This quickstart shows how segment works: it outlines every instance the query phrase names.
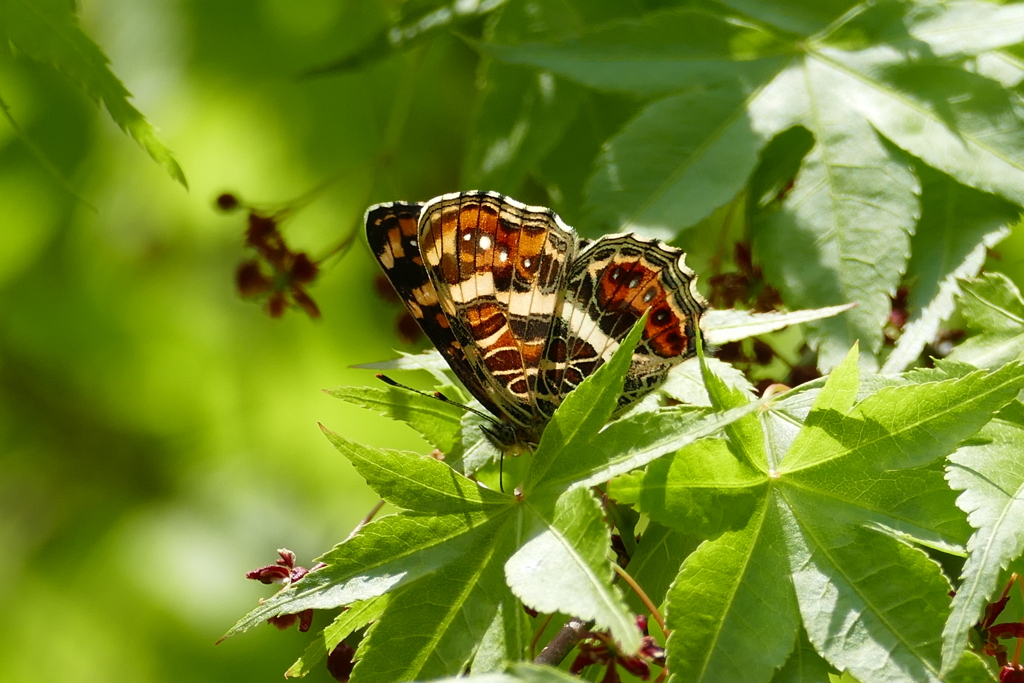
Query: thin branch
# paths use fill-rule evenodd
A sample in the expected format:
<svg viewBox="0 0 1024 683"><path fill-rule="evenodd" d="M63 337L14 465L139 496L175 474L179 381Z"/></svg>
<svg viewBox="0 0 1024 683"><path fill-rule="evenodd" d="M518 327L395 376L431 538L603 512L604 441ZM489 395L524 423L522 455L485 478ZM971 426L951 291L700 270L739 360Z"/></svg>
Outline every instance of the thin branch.
<svg viewBox="0 0 1024 683"><path fill-rule="evenodd" d="M550 622L553 618L555 614L549 614L540 627L532 640L530 648L531 658L536 658L536 646Z"/></svg>
<svg viewBox="0 0 1024 683"><path fill-rule="evenodd" d="M592 626L594 622L584 622L573 616L561 629L534 660L535 664L558 666Z"/></svg>
<svg viewBox="0 0 1024 683"><path fill-rule="evenodd" d="M669 633L666 627L664 619L660 612L643 590L629 574L626 570L615 563L612 563L612 567L621 578L625 581L641 600L652 615L664 634L668 637Z"/></svg>
<svg viewBox="0 0 1024 683"><path fill-rule="evenodd" d="M1021 660L1022 646L1024 646L1024 638L1018 638L1012 662L1014 666L1019 666ZM1011 577L1011 583L1015 581L1017 584L1023 599L1024 597L1024 581L1020 575L1014 573ZM1022 623L1024 623L1024 619L1022 619Z"/></svg>

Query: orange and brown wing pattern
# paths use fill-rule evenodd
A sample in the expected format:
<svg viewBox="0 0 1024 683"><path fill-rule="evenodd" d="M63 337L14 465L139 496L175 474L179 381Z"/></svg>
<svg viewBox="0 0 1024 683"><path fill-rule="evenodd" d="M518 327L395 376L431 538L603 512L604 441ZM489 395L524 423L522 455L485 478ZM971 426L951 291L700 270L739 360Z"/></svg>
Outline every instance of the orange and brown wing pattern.
<svg viewBox="0 0 1024 683"><path fill-rule="evenodd" d="M630 235L605 237L589 245L572 266L563 305L564 329L551 341L544 376L552 395L564 396L611 357L623 339L645 312L649 311L641 339L635 351L619 405L624 409L661 385L672 366L695 355L699 318L709 306L695 289L695 274L684 265L685 252L656 241Z"/></svg>
<svg viewBox="0 0 1024 683"><path fill-rule="evenodd" d="M644 312L649 315L618 402L625 409L657 387L674 365L694 355L699 321L708 306L695 289L695 275L685 266L683 251L632 235L608 236L586 244L548 208L527 206L496 193L475 191L443 195L424 203L388 203L369 208L366 218L368 240L373 252L415 319L472 395L515 433L502 443L534 442L563 398L609 359Z"/></svg>
<svg viewBox="0 0 1024 683"><path fill-rule="evenodd" d="M488 398L450 326L448 318L443 311L437 292L426 271L420 251L418 235L419 218L424 205L420 203L392 202L371 206L366 213L365 220L367 237L370 248L401 299L428 338L435 346L463 384L492 413L498 414L498 408Z"/></svg>
<svg viewBox="0 0 1024 683"><path fill-rule="evenodd" d="M578 238L553 212L544 208L527 206L493 192L466 192L441 196L425 204L420 221L419 240L426 268L453 332L488 399L502 409L500 415L517 424L528 440L536 437L551 411L541 403L546 399L538 390L538 374L555 319L561 311L568 269L577 252Z"/></svg>

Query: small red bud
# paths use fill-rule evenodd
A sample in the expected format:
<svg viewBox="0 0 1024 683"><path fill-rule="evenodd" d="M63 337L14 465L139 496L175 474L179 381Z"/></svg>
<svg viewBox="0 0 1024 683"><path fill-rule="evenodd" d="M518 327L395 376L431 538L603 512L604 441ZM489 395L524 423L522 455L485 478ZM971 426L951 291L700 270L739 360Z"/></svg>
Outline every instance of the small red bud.
<svg viewBox="0 0 1024 683"><path fill-rule="evenodd" d="M1000 683L1024 683L1024 669L1019 665L1009 664L1001 668L999 679Z"/></svg>
<svg viewBox="0 0 1024 683"><path fill-rule="evenodd" d="M280 630L286 630L289 628L299 620L299 616L296 614L285 614L269 618L267 622Z"/></svg>
<svg viewBox="0 0 1024 683"><path fill-rule="evenodd" d="M313 609L309 608L299 613L299 631L304 633L308 631L311 627L314 615Z"/></svg>
<svg viewBox="0 0 1024 683"><path fill-rule="evenodd" d="M236 196L230 193L223 193L217 197L216 202L217 207L224 212L228 212L232 211L238 207L239 202Z"/></svg>
<svg viewBox="0 0 1024 683"><path fill-rule="evenodd" d="M775 355L774 349L766 343L756 338L753 341L753 349L755 361L760 365L767 365L771 363Z"/></svg>
<svg viewBox="0 0 1024 683"><path fill-rule="evenodd" d="M296 283L305 284L309 283L316 279L319 271L318 265L311 261L305 252L299 252L295 257L290 271L292 282Z"/></svg>
<svg viewBox="0 0 1024 683"><path fill-rule="evenodd" d="M374 277L374 288L379 297L388 302L396 303L400 303L400 298L391 283L384 274L379 274Z"/></svg>
<svg viewBox="0 0 1024 683"><path fill-rule="evenodd" d="M355 649L343 641L332 650L327 659L327 669L331 676L336 680L342 683L349 681L354 665L354 659Z"/></svg>
<svg viewBox="0 0 1024 683"><path fill-rule="evenodd" d="M269 565L246 573L246 579L255 580L267 585L274 583L283 583L290 578L291 572L290 568L285 567L278 565Z"/></svg>
<svg viewBox="0 0 1024 683"><path fill-rule="evenodd" d="M287 306L287 301L284 294L281 292L276 292L267 300L267 306L268 314L273 318L278 318L282 316Z"/></svg>
<svg viewBox="0 0 1024 683"><path fill-rule="evenodd" d="M246 232L247 245L259 248L264 245L268 237L277 232L277 225L275 219L271 217L262 216L253 212L249 214L248 223L248 228Z"/></svg>
<svg viewBox="0 0 1024 683"><path fill-rule="evenodd" d="M249 261L241 263L236 272L236 284L239 294L244 297L249 297L256 296L265 292L270 291L273 287L273 283L271 279L263 274L256 261Z"/></svg>
<svg viewBox="0 0 1024 683"><path fill-rule="evenodd" d="M312 299L300 287L292 287L291 292L293 298L296 304L302 308L310 317L315 319L321 316L320 310Z"/></svg>
<svg viewBox="0 0 1024 683"><path fill-rule="evenodd" d="M989 633L992 637L1005 639L1018 638L1024 638L1024 623L1016 622L999 624L989 627Z"/></svg>

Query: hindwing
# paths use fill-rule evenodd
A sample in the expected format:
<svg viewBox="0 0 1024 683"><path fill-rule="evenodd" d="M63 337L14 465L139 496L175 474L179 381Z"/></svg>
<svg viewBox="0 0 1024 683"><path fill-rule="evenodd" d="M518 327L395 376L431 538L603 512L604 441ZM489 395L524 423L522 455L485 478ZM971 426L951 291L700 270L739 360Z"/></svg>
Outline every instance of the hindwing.
<svg viewBox="0 0 1024 683"><path fill-rule="evenodd" d="M571 267L561 317L565 320L564 353L558 350L558 342L553 340L549 348L549 365L557 370L546 375L557 388L554 393L564 396L610 358L623 339L646 311L648 316L628 372L618 406L625 409L661 384L672 366L695 355L699 318L709 305L695 289L695 275L685 264L685 252L660 242L629 234L607 236L588 244ZM566 358L563 364L553 362L556 356Z"/></svg>

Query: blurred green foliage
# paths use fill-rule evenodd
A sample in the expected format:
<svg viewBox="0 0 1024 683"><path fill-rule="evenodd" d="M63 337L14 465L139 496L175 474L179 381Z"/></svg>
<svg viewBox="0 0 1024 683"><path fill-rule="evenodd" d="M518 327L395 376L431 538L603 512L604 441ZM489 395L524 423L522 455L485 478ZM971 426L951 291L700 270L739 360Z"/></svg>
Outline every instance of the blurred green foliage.
<svg viewBox="0 0 1024 683"><path fill-rule="evenodd" d="M676 4L659 1L571 3L508 2L498 23L470 11L432 29L424 21L442 2L359 0L81 0L78 14L85 33L96 42L188 177L188 192L128 139L77 83L14 44L0 51L0 95L21 131L0 121L0 543L6 560L0 590L6 616L0 630L0 680L275 681L309 636L263 628L215 648L212 643L267 590L243 580L244 571L271 561L278 546L296 550L302 564L343 538L377 499L316 428L319 420L357 443L423 449L412 430L396 432L386 419L330 398L320 389L370 382L369 374L348 367L410 349L394 328L400 307L382 300L374 284L378 268L360 241L345 257L330 261L312 293L324 315L316 323L295 312L275 321L233 292L233 269L243 257L244 216L215 212L212 200L224 190L272 210L332 178L335 182L284 226L294 247L322 255L352 232L369 203L401 198L415 200L481 185L557 208L570 224L596 224L585 193L602 145L642 111L634 93L593 91L516 64L482 61L473 42L571 41L591 26ZM1000 245L997 267L1021 281L1024 239L1018 231ZM791 17L760 17L812 32L817 15L797 12ZM391 26L422 27L392 41ZM527 50L518 54L521 64L544 63ZM757 14L756 4L735 0L728 5ZM821 3L823 17L842 4ZM320 668L308 680L329 680Z"/></svg>
<svg viewBox="0 0 1024 683"><path fill-rule="evenodd" d="M188 176L189 192L173 181L64 75L15 51L0 53L0 94L20 128L95 211L69 193L6 122L0 122L0 542L5 558L0 595L7 617L0 629L0 680L133 681L275 681L309 636L266 628L214 648L216 639L268 589L243 579L244 571L274 560L276 547L293 548L304 563L345 536L377 500L316 428L318 419L364 442L419 448L414 432L382 428L386 421L326 396L320 389L372 381L372 375L348 366L394 356L393 349L413 350L395 334L396 305L383 303L373 286L377 268L361 243L326 268L314 293L324 317L314 323L300 313L275 320L234 293L233 273L243 251L244 216L218 214L212 200L226 189L260 205L278 206L335 176L340 180L285 226L296 247L323 254L355 227L368 203L396 196L429 197L456 186L473 94L477 58L462 40L448 35L359 73L303 81L300 72L330 61L391 25L393 7L379 2L87 0L80 5L81 26L98 44ZM330 679L319 669L311 680Z"/></svg>

